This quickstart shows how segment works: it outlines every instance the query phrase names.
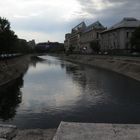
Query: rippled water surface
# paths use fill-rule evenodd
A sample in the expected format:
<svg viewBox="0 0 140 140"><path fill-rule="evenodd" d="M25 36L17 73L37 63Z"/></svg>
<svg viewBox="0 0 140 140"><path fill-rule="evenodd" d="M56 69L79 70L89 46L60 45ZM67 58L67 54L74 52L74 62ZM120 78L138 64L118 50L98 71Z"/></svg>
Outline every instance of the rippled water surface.
<svg viewBox="0 0 140 140"><path fill-rule="evenodd" d="M112 72L93 68L60 60L56 57L50 56L40 56L41 59L33 59L25 75L20 77L9 85L4 87L0 88L0 116L1 120L0 123L8 123L17 125L20 128L53 128L58 126L61 121L88 122L119 123L140 123L140 83L134 80Z"/></svg>

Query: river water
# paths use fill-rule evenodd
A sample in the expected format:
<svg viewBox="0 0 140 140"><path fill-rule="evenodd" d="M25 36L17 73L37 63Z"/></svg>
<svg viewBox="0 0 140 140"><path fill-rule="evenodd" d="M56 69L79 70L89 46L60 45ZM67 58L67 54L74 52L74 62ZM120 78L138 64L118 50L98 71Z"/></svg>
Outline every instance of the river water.
<svg viewBox="0 0 140 140"><path fill-rule="evenodd" d="M77 64L70 62L59 60L59 58L52 56L40 56L39 59L32 59L27 72L23 75L17 79L11 82L10 84L0 88L0 123L17 125L18 128L54 128L58 126L61 121L78 122L113 123L140 123L140 83L134 80L116 73L100 69Z"/></svg>

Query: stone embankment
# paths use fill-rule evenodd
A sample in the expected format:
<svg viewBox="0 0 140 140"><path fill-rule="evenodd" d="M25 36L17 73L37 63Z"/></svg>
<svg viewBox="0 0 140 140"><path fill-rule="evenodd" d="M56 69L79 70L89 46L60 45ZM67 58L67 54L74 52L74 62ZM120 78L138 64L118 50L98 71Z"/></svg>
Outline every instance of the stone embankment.
<svg viewBox="0 0 140 140"><path fill-rule="evenodd" d="M19 77L20 75L25 73L28 67L29 62L30 60L30 56L20 56L18 57L17 57L9 59L0 60L0 86L4 85L5 84L6 84L12 80L13 80Z"/></svg>
<svg viewBox="0 0 140 140"><path fill-rule="evenodd" d="M84 123L66 122L61 122L57 130L55 129L35 129L23 130L19 130L15 127L17 126L7 125L0 125L0 140L136 140L140 139L140 125L138 124L114 124L94 123Z"/></svg>
<svg viewBox="0 0 140 140"><path fill-rule="evenodd" d="M69 61L76 62L83 64L84 64L88 65L105 69L113 71L124 75L132 78L136 80L140 81L140 57L131 57L115 56L103 56L97 55L99 56L93 55L73 55L65 56L64 54L61 58Z"/></svg>
<svg viewBox="0 0 140 140"><path fill-rule="evenodd" d="M4 125L0 124L0 140L52 140L56 132L56 129L31 129L21 130L17 129L17 127L13 125Z"/></svg>
<svg viewBox="0 0 140 140"><path fill-rule="evenodd" d="M138 124L114 124L96 123L84 123L66 122L61 122L53 139L54 140L139 140L140 138L140 125Z"/></svg>

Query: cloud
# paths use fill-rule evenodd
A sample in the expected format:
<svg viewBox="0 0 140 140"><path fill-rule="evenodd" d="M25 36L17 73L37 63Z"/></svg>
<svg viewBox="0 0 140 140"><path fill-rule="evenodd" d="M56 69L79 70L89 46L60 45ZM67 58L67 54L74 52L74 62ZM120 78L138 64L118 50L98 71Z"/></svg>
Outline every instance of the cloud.
<svg viewBox="0 0 140 140"><path fill-rule="evenodd" d="M39 39L36 40L45 41L43 38L45 38L49 35L47 34L51 34L49 36L55 40L53 41L59 41L63 42L64 38L64 34L69 30L69 25L73 25L79 16L80 15L75 15L75 11L80 11L79 3L75 0L70 0L72 1L66 0L60 0L59 2L56 0L15 0L9 1L11 0L7 0L3 1L0 1L0 15L9 19L11 23L12 28L16 33L20 32L19 37L26 36L26 38L30 38L26 35L22 35L20 34L29 32L29 34L33 33L33 32L37 33L44 35L42 39L38 36ZM59 32L61 34L58 36ZM45 33L46 33L46 37L45 37ZM63 32L63 37L62 35ZM34 38L34 33L33 36Z"/></svg>
<svg viewBox="0 0 140 140"><path fill-rule="evenodd" d="M123 18L124 17L135 17L139 19L140 19L139 8L140 10L140 4L139 0L121 0L116 0L118 1L112 0L82 0L78 0L82 7L83 12L85 12L92 16L90 17L92 18L86 18L90 21L99 20L103 22L106 26L109 26L117 22Z"/></svg>
<svg viewBox="0 0 140 140"><path fill-rule="evenodd" d="M140 7L140 3L139 0L116 0L118 1L110 0L55 0L11 0L3 0L5 1L0 1L0 14L2 17L6 17L11 22L11 26L14 31L18 34L20 38L25 36L25 39L30 39L34 38L38 41L44 41L52 39L52 41L58 41L63 42L65 33L70 32L72 27L73 27L77 24L83 20L87 21L88 25L89 24L96 21L96 20L100 20L104 26L109 26L113 24L114 24L120 20L124 17L135 17L139 19L140 19L139 11Z"/></svg>

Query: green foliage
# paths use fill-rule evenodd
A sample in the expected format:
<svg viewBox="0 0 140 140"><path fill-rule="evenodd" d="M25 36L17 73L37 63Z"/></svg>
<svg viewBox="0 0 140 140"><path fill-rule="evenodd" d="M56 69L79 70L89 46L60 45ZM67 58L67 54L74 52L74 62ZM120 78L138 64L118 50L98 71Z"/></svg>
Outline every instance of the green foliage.
<svg viewBox="0 0 140 140"><path fill-rule="evenodd" d="M15 51L15 45L17 41L17 37L13 31L11 30L10 29L10 24L8 20L4 18L1 18L0 16L0 52L7 53L11 52L10 53Z"/></svg>
<svg viewBox="0 0 140 140"><path fill-rule="evenodd" d="M64 53L65 51L64 44L63 43L53 42L48 42L44 43L38 43L35 48L35 51L38 53Z"/></svg>
<svg viewBox="0 0 140 140"><path fill-rule="evenodd" d="M48 49L46 51L49 53L62 53L66 50L65 49L63 44L57 44L57 45L52 47L48 47Z"/></svg>
<svg viewBox="0 0 140 140"><path fill-rule="evenodd" d="M20 39L19 40L16 34L15 36L14 30L13 32L10 28L10 23L7 19L3 18L0 17L0 54L3 53L31 53L33 51L31 47L30 48L26 40Z"/></svg>
<svg viewBox="0 0 140 140"><path fill-rule="evenodd" d="M24 53L30 53L32 51L28 44L26 40L22 39L18 39L17 44L16 42L17 49L16 47L17 52Z"/></svg>
<svg viewBox="0 0 140 140"><path fill-rule="evenodd" d="M131 39L132 51L135 51L140 52L140 27L136 28L136 29L133 33Z"/></svg>
<svg viewBox="0 0 140 140"><path fill-rule="evenodd" d="M99 41L94 41L90 43L90 46L93 52L94 53L98 53L100 50L100 46L98 42Z"/></svg>
<svg viewBox="0 0 140 140"><path fill-rule="evenodd" d="M72 44L67 51L66 54L67 55L72 54L74 51L75 48Z"/></svg>
<svg viewBox="0 0 140 140"><path fill-rule="evenodd" d="M4 18L1 18L0 16L0 32L2 32L10 30L10 24L8 20Z"/></svg>

